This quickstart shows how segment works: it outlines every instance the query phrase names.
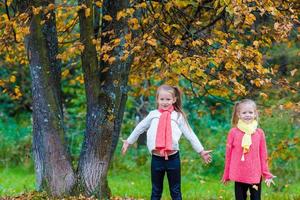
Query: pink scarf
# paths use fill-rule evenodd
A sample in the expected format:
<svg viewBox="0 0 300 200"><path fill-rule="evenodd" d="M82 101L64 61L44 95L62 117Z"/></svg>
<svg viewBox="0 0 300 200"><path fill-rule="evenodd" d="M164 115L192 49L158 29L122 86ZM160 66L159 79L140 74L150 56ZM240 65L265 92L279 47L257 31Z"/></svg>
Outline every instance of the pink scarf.
<svg viewBox="0 0 300 200"><path fill-rule="evenodd" d="M168 151L171 151L172 149L172 139L171 120L171 114L175 107L171 106L167 108L169 109L163 110L165 109L158 109L161 114L158 125L156 137L156 149L159 150L161 155L164 155L166 161L167 159L168 161Z"/></svg>

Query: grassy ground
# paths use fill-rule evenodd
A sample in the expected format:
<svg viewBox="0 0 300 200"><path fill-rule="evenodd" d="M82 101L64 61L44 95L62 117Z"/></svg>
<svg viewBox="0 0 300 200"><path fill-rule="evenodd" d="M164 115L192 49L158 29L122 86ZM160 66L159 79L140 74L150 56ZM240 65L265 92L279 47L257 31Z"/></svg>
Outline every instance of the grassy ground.
<svg viewBox="0 0 300 200"><path fill-rule="evenodd" d="M111 170L109 173L109 184L111 188L113 196L117 197L139 199L149 199L151 190L150 173L148 166L137 168L129 171L125 170ZM229 199L233 199L233 185L232 183L226 186L219 183L219 177L208 176L203 176L194 173L182 172L182 185L183 199L192 200ZM34 183L35 179L32 167L17 166L19 167L4 168L0 169L0 197L7 196L14 196L24 192L34 191ZM264 200L271 200L300 199L300 182L290 185L281 191L276 191L276 187L268 188L264 185L262 194ZM170 200L167 182L165 179L163 200Z"/></svg>
<svg viewBox="0 0 300 200"><path fill-rule="evenodd" d="M19 194L23 192L26 192L31 191L35 189L35 176L32 167L18 166L16 167L4 168L0 168L0 197L3 196L10 196Z"/></svg>
<svg viewBox="0 0 300 200"><path fill-rule="evenodd" d="M233 199L233 182L225 186L219 182L219 177L203 177L191 174L182 174L182 187L183 199L194 200L231 199ZM133 197L139 199L150 199L151 186L150 177L150 171L138 171L134 172L119 172L111 171L110 174L109 182L114 196L129 197ZM282 191L277 191L273 188L268 188L263 184L262 195L263 199L268 200L273 200L278 199L282 200L289 199L300 199L300 188L299 184L290 185ZM167 181L165 176L163 200L169 200L170 198Z"/></svg>

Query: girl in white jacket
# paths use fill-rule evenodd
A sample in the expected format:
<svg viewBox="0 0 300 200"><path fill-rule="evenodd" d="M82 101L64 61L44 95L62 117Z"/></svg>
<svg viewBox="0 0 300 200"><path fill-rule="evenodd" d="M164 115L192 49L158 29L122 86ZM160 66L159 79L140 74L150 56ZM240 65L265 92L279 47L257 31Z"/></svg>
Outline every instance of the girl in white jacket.
<svg viewBox="0 0 300 200"><path fill-rule="evenodd" d="M179 146L178 142L182 134L187 138L196 152L200 154L206 164L211 162L211 158L210 151L205 151L202 145L188 123L185 114L182 109L181 92L177 87L166 85L162 85L157 89L156 100L158 109L151 111L136 127L128 138L124 142L122 149L123 156L125 154L129 146L130 145L136 142L140 134L147 130L147 146L149 151L152 155L151 166L151 175L152 187L151 200L157 200L161 199L163 188L163 181L165 173L167 174L169 185L170 193L173 200L182 200L181 189L180 160L179 151Z"/></svg>

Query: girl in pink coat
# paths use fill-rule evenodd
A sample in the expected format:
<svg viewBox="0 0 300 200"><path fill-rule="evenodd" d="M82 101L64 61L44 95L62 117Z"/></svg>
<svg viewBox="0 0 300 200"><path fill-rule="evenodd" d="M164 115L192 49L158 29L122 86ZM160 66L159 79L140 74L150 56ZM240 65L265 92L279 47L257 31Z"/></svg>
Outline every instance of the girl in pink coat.
<svg viewBox="0 0 300 200"><path fill-rule="evenodd" d="M226 148L225 166L222 181L225 185L229 181L235 181L235 196L236 200L247 200L247 190L250 189L250 200L261 200L261 181L263 177L268 187L272 184L274 184L273 179L275 176L270 173L267 161L267 150L265 136L263 130L257 127L258 125L258 114L257 107L254 101L249 99L245 99L235 104L232 117L232 128L229 132L227 139Z"/></svg>

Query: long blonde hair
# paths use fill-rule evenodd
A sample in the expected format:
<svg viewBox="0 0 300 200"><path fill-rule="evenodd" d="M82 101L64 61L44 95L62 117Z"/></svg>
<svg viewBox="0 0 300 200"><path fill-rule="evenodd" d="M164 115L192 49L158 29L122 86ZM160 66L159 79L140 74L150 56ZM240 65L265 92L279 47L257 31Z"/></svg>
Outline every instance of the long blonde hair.
<svg viewBox="0 0 300 200"><path fill-rule="evenodd" d="M243 104L251 104L254 108L256 116L255 120L256 119L258 122L258 112L256 103L253 100L249 99L244 99L240 101L238 101L236 102L233 108L232 118L231 123L233 127L236 127L237 124L239 119L238 115L240 108Z"/></svg>
<svg viewBox="0 0 300 200"><path fill-rule="evenodd" d="M183 117L188 126L189 126L185 112L183 111L182 104L182 93L178 87L174 86L172 86L164 84L164 85L159 86L156 93L156 100L158 99L159 93L162 90L166 91L172 94L176 99L175 103L173 104L174 108L175 111L182 114Z"/></svg>

